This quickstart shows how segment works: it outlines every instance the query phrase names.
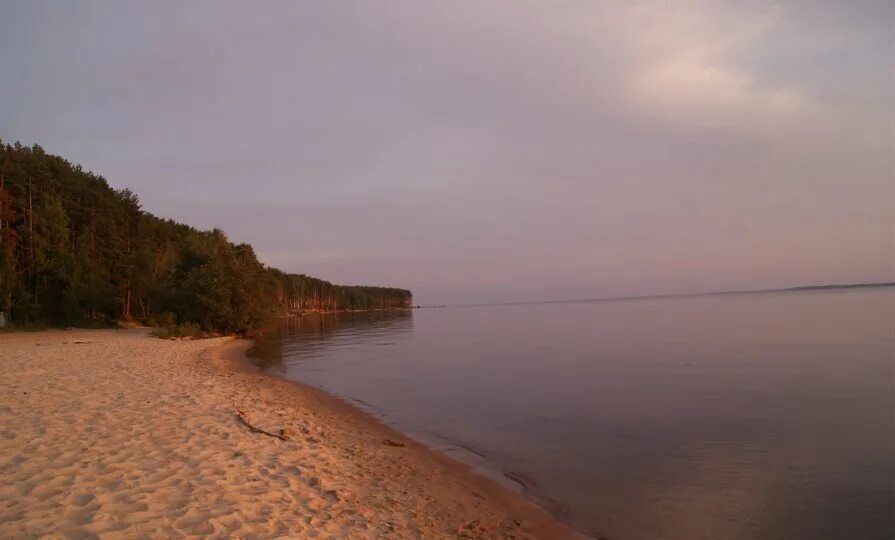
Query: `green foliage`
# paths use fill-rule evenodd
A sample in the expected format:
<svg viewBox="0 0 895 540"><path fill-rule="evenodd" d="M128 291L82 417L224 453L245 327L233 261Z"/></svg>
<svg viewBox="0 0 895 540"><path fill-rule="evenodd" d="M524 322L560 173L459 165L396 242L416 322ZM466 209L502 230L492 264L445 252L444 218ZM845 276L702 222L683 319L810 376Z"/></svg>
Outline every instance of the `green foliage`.
<svg viewBox="0 0 895 540"><path fill-rule="evenodd" d="M251 245L230 243L221 230L203 231L169 220L163 220L141 210L137 196L129 190L114 190L104 179L57 156L47 154L39 147L0 144L0 308L17 325L48 321L57 324L135 320L163 326L170 335L189 335L204 332L249 332L265 325L273 315L282 312L410 308L411 292L401 289L337 285L309 276L286 273L260 264Z"/></svg>

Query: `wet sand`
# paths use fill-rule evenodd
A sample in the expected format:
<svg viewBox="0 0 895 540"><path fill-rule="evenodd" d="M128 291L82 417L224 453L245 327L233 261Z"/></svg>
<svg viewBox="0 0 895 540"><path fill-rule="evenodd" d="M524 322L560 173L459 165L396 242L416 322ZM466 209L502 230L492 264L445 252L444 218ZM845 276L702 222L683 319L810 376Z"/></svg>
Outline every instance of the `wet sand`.
<svg viewBox="0 0 895 540"><path fill-rule="evenodd" d="M406 437L345 402L317 389L260 374L243 359L250 342L226 338L191 341L168 341L150 337L145 329L130 330L64 331L0 335L0 525L0 538L55 536L66 538L174 538L192 536L231 538L573 538L579 536L536 505L458 463Z"/></svg>

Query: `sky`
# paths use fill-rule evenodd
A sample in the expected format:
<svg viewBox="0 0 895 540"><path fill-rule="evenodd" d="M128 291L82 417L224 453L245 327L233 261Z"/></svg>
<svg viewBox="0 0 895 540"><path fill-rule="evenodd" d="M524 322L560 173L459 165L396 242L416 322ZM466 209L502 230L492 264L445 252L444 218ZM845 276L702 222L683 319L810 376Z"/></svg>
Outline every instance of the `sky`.
<svg viewBox="0 0 895 540"><path fill-rule="evenodd" d="M719 2L476 1L54 2L4 0L0 7L0 140L39 145L138 193L144 210L203 228L221 227L233 241L251 243L266 264L347 284L376 284L409 288L422 304L546 300L895 280L895 3L889 1Z"/></svg>

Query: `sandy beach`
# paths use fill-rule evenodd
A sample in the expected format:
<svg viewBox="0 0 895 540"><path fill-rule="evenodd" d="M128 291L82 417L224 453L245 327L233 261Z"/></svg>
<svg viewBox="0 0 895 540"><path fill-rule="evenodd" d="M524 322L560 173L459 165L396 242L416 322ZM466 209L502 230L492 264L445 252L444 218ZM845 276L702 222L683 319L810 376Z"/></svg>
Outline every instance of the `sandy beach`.
<svg viewBox="0 0 895 540"><path fill-rule="evenodd" d="M577 535L531 502L391 429L344 402L315 389L262 375L245 363L243 353L251 343L227 338L189 341L169 341L150 337L145 329L128 330L74 330L0 335L0 526L0 538L176 538L190 536L232 538L569 538Z"/></svg>

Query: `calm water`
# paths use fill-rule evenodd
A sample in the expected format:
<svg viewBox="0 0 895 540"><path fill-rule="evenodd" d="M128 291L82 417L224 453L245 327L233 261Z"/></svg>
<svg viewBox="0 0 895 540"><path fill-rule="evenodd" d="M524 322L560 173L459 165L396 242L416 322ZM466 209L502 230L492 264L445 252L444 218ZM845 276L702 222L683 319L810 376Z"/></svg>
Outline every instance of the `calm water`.
<svg viewBox="0 0 895 540"><path fill-rule="evenodd" d="M387 314L291 318L280 334L258 344L271 372L312 384L359 403L399 429L472 461L483 470L504 472L525 480L528 492L583 531L611 539L895 539L895 432L893 428L895 288L865 290L753 294L664 299L429 309Z"/></svg>

